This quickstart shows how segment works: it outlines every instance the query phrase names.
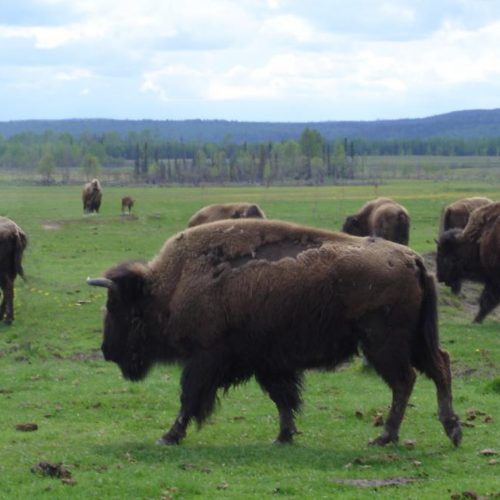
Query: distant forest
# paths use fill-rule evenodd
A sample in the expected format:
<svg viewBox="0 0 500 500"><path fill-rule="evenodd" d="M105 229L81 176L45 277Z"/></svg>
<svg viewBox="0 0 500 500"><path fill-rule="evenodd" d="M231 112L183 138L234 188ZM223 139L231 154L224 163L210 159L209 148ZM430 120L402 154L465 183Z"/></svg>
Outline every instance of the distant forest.
<svg viewBox="0 0 500 500"><path fill-rule="evenodd" d="M140 134L146 129L154 140L162 140L221 144L229 135L232 142L236 144L263 142L279 142L290 139L298 140L305 128L315 129L328 141L346 138L362 138L372 141L382 141L398 139L439 138L449 138L464 139L500 136L500 109L493 110L476 110L460 111L418 119L383 120L369 121L339 121L296 123L246 122L218 120L121 120L99 119L35 120L0 122L0 134L6 137L11 137L19 133L32 132L41 136L47 129L57 133L67 132L76 137L87 131L90 135L101 135L114 132L123 139L130 133Z"/></svg>
<svg viewBox="0 0 500 500"><path fill-rule="evenodd" d="M500 155L500 110L459 112L424 119L375 122L338 122L311 124L258 124L254 123L189 121L175 122L89 120L39 121L0 123L0 169L28 174L39 173L46 182L52 182L55 176L68 183L76 168L87 178L98 176L101 166L127 172L128 180L142 182L191 184L237 182L266 183L300 180L309 181L319 184L340 179L355 179L363 168L363 158L377 156L431 156L450 157L485 156L496 157ZM369 136L382 135L392 129L392 135L421 131L420 137L376 139ZM464 132L461 136L435 137L432 132L446 128ZM333 129L345 131L341 126L350 125L351 134L333 137ZM497 130L496 134L475 136L473 131ZM364 135L359 132L364 127L373 131ZM205 138L211 130L211 140ZM174 128L177 135L172 137Z"/></svg>

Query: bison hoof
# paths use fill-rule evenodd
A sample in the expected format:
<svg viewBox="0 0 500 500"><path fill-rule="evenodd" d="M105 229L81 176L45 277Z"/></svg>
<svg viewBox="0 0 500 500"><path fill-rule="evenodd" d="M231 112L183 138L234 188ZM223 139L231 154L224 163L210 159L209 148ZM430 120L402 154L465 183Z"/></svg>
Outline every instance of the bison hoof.
<svg viewBox="0 0 500 500"><path fill-rule="evenodd" d="M479 324L481 324L483 321L484 317L482 315L478 314L474 319L473 322Z"/></svg>
<svg viewBox="0 0 500 500"><path fill-rule="evenodd" d="M2 322L6 325L11 325L13 320L14 319L8 318L7 318Z"/></svg>
<svg viewBox="0 0 500 500"><path fill-rule="evenodd" d="M370 447L377 446L385 446L390 443L393 442L391 443L397 444L399 440L397 436L392 436L388 434L384 433L378 437L373 440L370 441L368 446Z"/></svg>
<svg viewBox="0 0 500 500"><path fill-rule="evenodd" d="M292 429L286 429L282 430L274 442L274 444L293 444L294 442L294 435L298 435L302 433L301 432L294 428Z"/></svg>
<svg viewBox="0 0 500 500"><path fill-rule="evenodd" d="M462 440L462 430L460 425L458 424L449 431L447 431L447 434L450 439L455 447L459 446Z"/></svg>
<svg viewBox="0 0 500 500"><path fill-rule="evenodd" d="M176 436L168 435L168 434L164 436L159 440L157 442L158 445L179 445L181 441L182 438L180 436Z"/></svg>

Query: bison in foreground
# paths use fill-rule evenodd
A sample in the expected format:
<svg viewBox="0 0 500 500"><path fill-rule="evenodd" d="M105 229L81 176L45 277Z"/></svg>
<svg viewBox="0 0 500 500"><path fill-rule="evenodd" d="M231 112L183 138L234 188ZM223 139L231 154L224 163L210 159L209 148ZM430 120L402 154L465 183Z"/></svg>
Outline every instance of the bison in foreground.
<svg viewBox="0 0 500 500"><path fill-rule="evenodd" d="M462 280L467 279L484 283L485 285L479 300L480 309L473 321L480 323L500 302L500 203L491 203L473 211L465 229L452 229L445 232L439 237L437 253L437 276L439 281L450 287L453 293L457 294L461 289Z"/></svg>
<svg viewBox="0 0 500 500"><path fill-rule="evenodd" d="M407 245L409 241L410 218L409 214L405 208L392 200L387 198L378 198L367 203L355 214L347 217L343 227L343 231L349 234L359 236L377 236L400 244Z"/></svg>
<svg viewBox="0 0 500 500"><path fill-rule="evenodd" d="M470 198L466 198L455 202L447 206L444 210L442 214L440 226L441 227L440 234L451 229L464 229L468 222L471 213L476 209L494 202L490 199L485 197L472 197Z"/></svg>
<svg viewBox="0 0 500 500"><path fill-rule="evenodd" d="M123 197L121 201L121 208L122 214L124 214L126 209L128 209L128 213L131 214L131 211L135 201L132 197Z"/></svg>
<svg viewBox="0 0 500 500"><path fill-rule="evenodd" d="M205 207L200 210L192 216L188 224L188 227L194 227L199 225L216 221L229 219L252 218L265 219L266 215L258 205L241 202L243 203L239 203L217 204Z"/></svg>
<svg viewBox="0 0 500 500"><path fill-rule="evenodd" d="M3 320L5 324L10 324L14 319L14 282L17 275L25 279L24 271L22 265L22 259L24 251L27 245L27 240L26 235L20 227L8 218L0 217L0 287L3 294L3 299L0 306L0 321Z"/></svg>
<svg viewBox="0 0 500 500"><path fill-rule="evenodd" d="M100 208L103 193L99 180L94 179L90 182L84 185L84 187L82 196L84 213L90 213L94 212L98 213Z"/></svg>
<svg viewBox="0 0 500 500"><path fill-rule="evenodd" d="M452 407L450 363L448 354L439 347L435 282L427 273L420 256L406 247L376 238L361 238L275 221L229 220L189 229L169 239L156 257L148 263L131 262L109 269L103 278L89 279L88 284L109 288L102 349L105 359L118 364L125 378L136 382L144 378L156 363L179 363L183 367L180 411L172 427L159 441L163 444L178 444L185 436L188 425L195 419L200 425L213 410L218 389L226 389L254 377L277 406L280 422L279 442L291 442L297 431L293 419L301 404L302 370L316 368L330 370L363 349L371 363L393 390L392 406L383 433L372 443L380 445L395 442L416 377L415 368L430 377L437 387L440 419L448 436L456 446L461 441L461 427Z"/></svg>

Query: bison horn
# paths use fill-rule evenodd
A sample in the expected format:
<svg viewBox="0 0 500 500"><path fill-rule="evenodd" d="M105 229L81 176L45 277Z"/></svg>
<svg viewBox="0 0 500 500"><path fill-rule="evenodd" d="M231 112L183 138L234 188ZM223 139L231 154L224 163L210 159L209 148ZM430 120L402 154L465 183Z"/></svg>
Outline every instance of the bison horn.
<svg viewBox="0 0 500 500"><path fill-rule="evenodd" d="M116 291L118 290L118 287L116 283L109 279L105 278L97 278L91 279L89 276L86 281L88 285L93 286L95 286L107 288L111 290Z"/></svg>

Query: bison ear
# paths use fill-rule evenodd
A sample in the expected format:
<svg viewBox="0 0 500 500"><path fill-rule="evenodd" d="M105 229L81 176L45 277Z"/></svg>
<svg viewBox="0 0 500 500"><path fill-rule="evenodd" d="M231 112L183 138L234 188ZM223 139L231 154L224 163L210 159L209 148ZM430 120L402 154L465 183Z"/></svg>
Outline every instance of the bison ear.
<svg viewBox="0 0 500 500"><path fill-rule="evenodd" d="M130 263L126 263L111 269L106 273L105 277L117 285L116 291L124 302L129 303L133 303L143 298L148 295L148 289L146 277L147 273L147 269L146 264L139 262L134 262Z"/></svg>

